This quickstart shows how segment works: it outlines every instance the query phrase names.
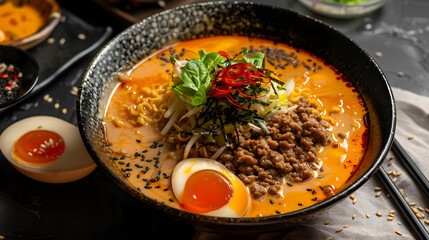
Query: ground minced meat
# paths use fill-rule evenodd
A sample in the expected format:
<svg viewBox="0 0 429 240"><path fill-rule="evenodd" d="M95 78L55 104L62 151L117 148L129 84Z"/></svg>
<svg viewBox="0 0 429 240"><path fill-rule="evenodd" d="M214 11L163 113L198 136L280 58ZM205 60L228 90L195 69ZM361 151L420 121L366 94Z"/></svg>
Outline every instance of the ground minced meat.
<svg viewBox="0 0 429 240"><path fill-rule="evenodd" d="M285 176L296 182L301 182L313 176L313 170L317 170L318 159L316 150L320 146L325 146L331 143L331 139L329 134L326 130L330 125L321 118L320 114L313 114L313 109L317 109L317 104L310 104L306 99L301 98L297 104L298 106L295 111L290 111L286 113L276 114L267 120L267 128L270 132L269 135L251 128L242 128L238 129L239 141L237 141L237 134L232 135L235 141L239 145L233 150L226 150L217 160L235 173L246 185L250 186L250 191L254 199L259 199L267 194L276 195L280 189L280 179Z"/></svg>

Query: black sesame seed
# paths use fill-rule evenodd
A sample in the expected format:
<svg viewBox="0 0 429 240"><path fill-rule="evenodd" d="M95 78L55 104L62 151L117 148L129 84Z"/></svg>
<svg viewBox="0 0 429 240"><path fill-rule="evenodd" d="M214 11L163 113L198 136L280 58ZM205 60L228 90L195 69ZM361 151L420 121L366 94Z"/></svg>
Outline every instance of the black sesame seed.
<svg viewBox="0 0 429 240"><path fill-rule="evenodd" d="M130 163L128 163L127 162L126 167L129 167L130 165Z"/></svg>
<svg viewBox="0 0 429 240"><path fill-rule="evenodd" d="M169 189L170 188L167 188L163 189L163 191L168 191Z"/></svg>
<svg viewBox="0 0 429 240"><path fill-rule="evenodd" d="M320 167L320 172L323 172L324 170L323 166L321 169Z"/></svg>
<svg viewBox="0 0 429 240"><path fill-rule="evenodd" d="M303 206L303 203L298 203L299 206Z"/></svg>
<svg viewBox="0 0 429 240"><path fill-rule="evenodd" d="M139 179L141 175L139 174L137 174L137 179Z"/></svg>
<svg viewBox="0 0 429 240"><path fill-rule="evenodd" d="M120 159L122 160L126 158L126 156L121 156Z"/></svg>
<svg viewBox="0 0 429 240"><path fill-rule="evenodd" d="M112 146L114 144L110 143L107 143L106 146Z"/></svg>
<svg viewBox="0 0 429 240"><path fill-rule="evenodd" d="M161 150L160 153L159 151L157 155L160 156L162 154Z"/></svg>
<svg viewBox="0 0 429 240"><path fill-rule="evenodd" d="M153 160L152 159L148 159L148 160L145 161L147 162L152 162Z"/></svg>
<svg viewBox="0 0 429 240"><path fill-rule="evenodd" d="M123 165L126 163L122 161L119 161L118 164Z"/></svg>
<svg viewBox="0 0 429 240"><path fill-rule="evenodd" d="M316 197L310 200L314 201L317 201L319 199Z"/></svg>
<svg viewBox="0 0 429 240"><path fill-rule="evenodd" d="M323 187L319 185L319 187L323 192L324 188Z"/></svg>
<svg viewBox="0 0 429 240"><path fill-rule="evenodd" d="M288 182L287 185L291 187L294 186L292 184Z"/></svg>
<svg viewBox="0 0 429 240"><path fill-rule="evenodd" d="M118 157L114 157L111 159L115 160L118 160Z"/></svg>
<svg viewBox="0 0 429 240"><path fill-rule="evenodd" d="M149 180L144 178L142 180L146 182Z"/></svg>
<svg viewBox="0 0 429 240"><path fill-rule="evenodd" d="M277 214L281 214L281 212L277 210L275 211Z"/></svg>
<svg viewBox="0 0 429 240"><path fill-rule="evenodd" d="M147 171L148 170L141 170L141 171L144 175Z"/></svg>
<svg viewBox="0 0 429 240"><path fill-rule="evenodd" d="M132 171L134 169L130 168L126 168L126 171Z"/></svg>
<svg viewBox="0 0 429 240"><path fill-rule="evenodd" d="M159 147L163 147L164 145L165 144L161 143L157 146Z"/></svg>
<svg viewBox="0 0 429 240"><path fill-rule="evenodd" d="M148 171L149 171L150 168L148 166L145 168L147 172Z"/></svg>
<svg viewBox="0 0 429 240"><path fill-rule="evenodd" d="M270 201L269 199L270 204L274 204L274 201L270 199Z"/></svg>
<svg viewBox="0 0 429 240"><path fill-rule="evenodd" d="M133 155L137 157L141 156L141 154L137 152Z"/></svg>
<svg viewBox="0 0 429 240"><path fill-rule="evenodd" d="M305 190L312 192L310 191L314 191L312 189L308 188Z"/></svg>
<svg viewBox="0 0 429 240"><path fill-rule="evenodd" d="M138 164L135 164L135 167L139 168L143 168L143 166Z"/></svg>
<svg viewBox="0 0 429 240"><path fill-rule="evenodd" d="M156 186L153 188L159 189L160 187L161 186Z"/></svg>
<svg viewBox="0 0 429 240"><path fill-rule="evenodd" d="M126 169L122 168L121 169L122 172L126 172Z"/></svg>
<svg viewBox="0 0 429 240"><path fill-rule="evenodd" d="M312 194L316 194L317 192L318 191L314 190L313 189Z"/></svg>
<svg viewBox="0 0 429 240"><path fill-rule="evenodd" d="M171 198L169 198L170 203L171 202L173 202L175 201Z"/></svg>
<svg viewBox="0 0 429 240"><path fill-rule="evenodd" d="M139 188L137 188L137 191L141 192L141 189Z"/></svg>
<svg viewBox="0 0 429 240"><path fill-rule="evenodd" d="M136 139L136 142L138 143L142 142L138 139Z"/></svg>
<svg viewBox="0 0 429 240"><path fill-rule="evenodd" d="M156 148L158 146L158 142L153 142L153 144L149 147L152 148Z"/></svg>
<svg viewBox="0 0 429 240"><path fill-rule="evenodd" d="M147 153L148 152L147 148L146 150L143 150L142 153Z"/></svg>
<svg viewBox="0 0 429 240"><path fill-rule="evenodd" d="M153 187L151 186L146 186L143 188L147 189L151 189Z"/></svg>
<svg viewBox="0 0 429 240"><path fill-rule="evenodd" d="M318 178L323 178L323 176L319 175Z"/></svg>
<svg viewBox="0 0 429 240"><path fill-rule="evenodd" d="M152 182L156 182L158 180L154 179L149 180Z"/></svg>
<svg viewBox="0 0 429 240"><path fill-rule="evenodd" d="M130 177L130 173L127 173L123 176L126 178Z"/></svg>
<svg viewBox="0 0 429 240"><path fill-rule="evenodd" d="M155 157L152 159L156 160L159 160L159 157Z"/></svg>

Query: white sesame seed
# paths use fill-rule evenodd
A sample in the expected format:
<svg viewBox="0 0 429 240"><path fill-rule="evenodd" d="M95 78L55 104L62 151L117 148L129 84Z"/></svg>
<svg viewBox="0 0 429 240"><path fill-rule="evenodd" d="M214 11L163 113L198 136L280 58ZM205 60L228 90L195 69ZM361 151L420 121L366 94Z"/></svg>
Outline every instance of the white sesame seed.
<svg viewBox="0 0 429 240"><path fill-rule="evenodd" d="M378 211L376 213L377 216L381 217L382 215L382 213Z"/></svg>
<svg viewBox="0 0 429 240"><path fill-rule="evenodd" d="M61 38L59 41L60 46L61 45L64 45L66 41L65 38Z"/></svg>
<svg viewBox="0 0 429 240"><path fill-rule="evenodd" d="M55 103L54 108L57 109L61 106L60 105L59 103Z"/></svg>
<svg viewBox="0 0 429 240"><path fill-rule="evenodd" d="M55 41L55 39L51 37L52 38L48 38L47 41L48 44L53 44Z"/></svg>
<svg viewBox="0 0 429 240"><path fill-rule="evenodd" d="M377 192L375 196L376 197L380 197L382 192Z"/></svg>
<svg viewBox="0 0 429 240"><path fill-rule="evenodd" d="M378 57L382 57L384 55L380 52L378 51L374 54Z"/></svg>
<svg viewBox="0 0 429 240"><path fill-rule="evenodd" d="M62 111L63 114L67 114L67 109L65 108L63 108Z"/></svg>
<svg viewBox="0 0 429 240"><path fill-rule="evenodd" d="M404 76L404 73L403 72L399 72L396 74L400 77Z"/></svg>
<svg viewBox="0 0 429 240"><path fill-rule="evenodd" d="M86 39L86 35L82 33L80 33L79 35L78 33L78 38L81 40L85 40Z"/></svg>
<svg viewBox="0 0 429 240"><path fill-rule="evenodd" d="M401 235L402 235L402 233L398 231L395 231L396 234Z"/></svg>

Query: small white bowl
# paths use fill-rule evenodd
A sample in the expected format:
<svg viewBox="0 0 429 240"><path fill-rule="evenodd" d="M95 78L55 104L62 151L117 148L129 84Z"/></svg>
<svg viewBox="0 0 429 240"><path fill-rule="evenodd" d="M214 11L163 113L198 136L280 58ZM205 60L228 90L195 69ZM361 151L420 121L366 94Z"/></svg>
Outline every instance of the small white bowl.
<svg viewBox="0 0 429 240"><path fill-rule="evenodd" d="M20 172L28 177L38 181L49 183L65 183L78 180L90 174L96 167L96 165L86 150L81 138L77 127L63 120L57 118L46 116L35 116L18 121L13 124L3 131L0 136L0 148L3 154L10 164ZM64 139L65 149L59 158L51 163L37 166L32 166L28 164L23 164L15 160L12 156L12 149L16 141L23 135L28 132L36 129L53 131L58 134Z"/></svg>

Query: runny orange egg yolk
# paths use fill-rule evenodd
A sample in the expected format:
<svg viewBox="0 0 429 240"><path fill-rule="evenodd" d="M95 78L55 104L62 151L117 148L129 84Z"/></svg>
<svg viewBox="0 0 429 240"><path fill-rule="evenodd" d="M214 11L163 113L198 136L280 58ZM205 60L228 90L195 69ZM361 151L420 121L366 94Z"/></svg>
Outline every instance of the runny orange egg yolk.
<svg viewBox="0 0 429 240"><path fill-rule="evenodd" d="M34 130L28 132L19 138L15 143L13 152L20 160L36 164L43 164L52 162L58 159L59 156L61 156L65 149L65 144L63 138L58 134L54 132L46 130Z"/></svg>
<svg viewBox="0 0 429 240"><path fill-rule="evenodd" d="M182 198L182 206L185 210L196 213L206 213L220 208L227 204L231 199L233 195L233 187L230 181L223 175L217 171L209 170L201 170L196 172L189 177L185 185Z"/></svg>

